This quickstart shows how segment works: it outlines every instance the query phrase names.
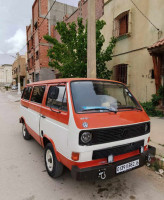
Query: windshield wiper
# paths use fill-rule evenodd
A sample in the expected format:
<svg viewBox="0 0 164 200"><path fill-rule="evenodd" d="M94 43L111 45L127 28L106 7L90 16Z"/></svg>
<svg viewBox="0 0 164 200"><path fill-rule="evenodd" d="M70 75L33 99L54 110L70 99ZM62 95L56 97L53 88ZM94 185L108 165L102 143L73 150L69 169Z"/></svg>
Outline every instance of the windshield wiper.
<svg viewBox="0 0 164 200"><path fill-rule="evenodd" d="M86 111L99 110L108 110L106 111L117 113L119 111L115 110L114 110L106 108L87 108L89 109L84 109L81 111Z"/></svg>
<svg viewBox="0 0 164 200"><path fill-rule="evenodd" d="M132 110L136 109L142 111L142 109L138 107L128 106L123 106L118 109L134 109Z"/></svg>

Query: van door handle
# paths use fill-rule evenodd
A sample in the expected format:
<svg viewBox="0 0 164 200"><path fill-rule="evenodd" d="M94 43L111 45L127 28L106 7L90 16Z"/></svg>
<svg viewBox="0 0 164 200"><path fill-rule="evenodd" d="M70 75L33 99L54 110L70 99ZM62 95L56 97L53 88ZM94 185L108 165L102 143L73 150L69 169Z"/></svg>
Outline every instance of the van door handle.
<svg viewBox="0 0 164 200"><path fill-rule="evenodd" d="M46 118L46 116L42 115L41 116L42 118Z"/></svg>

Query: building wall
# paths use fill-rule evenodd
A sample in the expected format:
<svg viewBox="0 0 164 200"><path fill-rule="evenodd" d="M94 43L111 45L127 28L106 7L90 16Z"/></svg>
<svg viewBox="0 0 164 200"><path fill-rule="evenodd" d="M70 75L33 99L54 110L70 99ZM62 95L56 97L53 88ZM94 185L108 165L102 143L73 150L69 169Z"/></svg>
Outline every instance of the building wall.
<svg viewBox="0 0 164 200"><path fill-rule="evenodd" d="M18 60L15 60L12 66L12 76L13 84L17 84L18 73L19 71L21 81L23 82L23 79L27 78L26 77L26 57L25 55L21 55L19 59L19 63L18 64ZM18 65L19 66L20 63L20 69L19 69Z"/></svg>
<svg viewBox="0 0 164 200"><path fill-rule="evenodd" d="M49 67L48 62L49 64L49 59L47 55L47 51L50 47L46 40L44 40L43 36L48 34L52 36L54 36L53 32L54 26L54 24L55 26L57 21L61 21L66 14L71 14L77 8L70 6L57 2L56 1L53 7L46 19L43 21L48 11L51 7L54 1L55 0L35 0L35 1L32 7L32 21L31 25L26 28L27 42L29 43L27 51L28 52L27 56L28 68L29 74L31 74L33 78L33 81L52 79L55 77L54 70ZM36 29L36 24L39 29ZM33 40L31 36L32 36L33 34Z"/></svg>
<svg viewBox="0 0 164 200"><path fill-rule="evenodd" d="M88 17L88 0L81 0L80 2L79 0L78 8L73 14L65 18L64 21L68 23L70 22L77 21L78 16L79 17L81 17L85 20L83 21L86 21ZM96 0L96 19L98 19L103 15L104 9L104 0Z"/></svg>
<svg viewBox="0 0 164 200"><path fill-rule="evenodd" d="M10 65L3 65L1 66L0 67L0 86L4 86L6 84L11 84L12 82L12 66Z"/></svg>
<svg viewBox="0 0 164 200"><path fill-rule="evenodd" d="M151 95L155 93L155 80L151 78L151 73L153 66L152 58L147 50L147 48L164 36L164 22L163 18L164 8L163 0L153 1L155 0L149 0L145 1L135 0L135 3L140 9L162 32L158 32L143 16L129 0L104 0L105 4L104 9L104 15L100 18L106 21L106 25L102 32L104 35L106 40L104 48L106 48L110 40L113 35L114 24L114 20L117 16L126 11L129 11L130 15L129 24L130 33L123 38L123 37L118 41L114 50L114 55L113 60L108 63L108 68L113 69L113 67L119 64L128 64L128 85L130 89L139 101L143 102L147 101L151 99Z"/></svg>

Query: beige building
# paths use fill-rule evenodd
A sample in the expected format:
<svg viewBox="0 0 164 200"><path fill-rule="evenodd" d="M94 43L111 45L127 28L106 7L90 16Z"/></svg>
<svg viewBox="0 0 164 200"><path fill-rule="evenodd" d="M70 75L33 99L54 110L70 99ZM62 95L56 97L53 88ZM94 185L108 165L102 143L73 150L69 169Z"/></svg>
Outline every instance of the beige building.
<svg viewBox="0 0 164 200"><path fill-rule="evenodd" d="M15 60L12 66L12 73L13 85L17 85L18 83L18 72L20 75L20 79L21 87L25 86L26 80L26 68L27 66L26 61L26 57L25 55L21 55L19 58L19 63L17 58L16 60Z"/></svg>
<svg viewBox="0 0 164 200"><path fill-rule="evenodd" d="M106 42L105 47L107 46L109 42L111 37L114 36L118 38L118 41L114 50L114 55L112 61L108 62L108 67L113 70L112 79L120 81L126 83L130 89L140 102L145 102L151 100L151 95L154 94L159 87L160 84L164 84L164 77L164 57L164 47L161 51L160 63L158 57L152 58L150 54L154 49L153 47L148 50L148 47L150 47L155 43L163 38L164 38L164 4L163 0L144 0L146 1L138 0L104 0L104 14L101 19L106 20L106 25L102 31L105 37ZM154 55L159 52L155 51ZM158 65L159 69L156 69Z"/></svg>
<svg viewBox="0 0 164 200"><path fill-rule="evenodd" d="M10 85L12 82L12 65L5 64L1 66L0 67L0 86L3 86L7 84Z"/></svg>

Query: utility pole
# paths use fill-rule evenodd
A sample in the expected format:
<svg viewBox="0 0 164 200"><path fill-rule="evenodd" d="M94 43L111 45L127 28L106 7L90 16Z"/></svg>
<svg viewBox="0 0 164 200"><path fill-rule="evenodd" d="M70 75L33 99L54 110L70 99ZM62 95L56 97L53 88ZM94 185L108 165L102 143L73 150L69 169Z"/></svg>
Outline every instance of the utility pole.
<svg viewBox="0 0 164 200"><path fill-rule="evenodd" d="M20 56L18 51L17 55L18 67L18 94L21 94L20 81Z"/></svg>
<svg viewBox="0 0 164 200"><path fill-rule="evenodd" d="M90 78L96 78L96 5L95 0L88 0L88 33L87 50L87 77Z"/></svg>

